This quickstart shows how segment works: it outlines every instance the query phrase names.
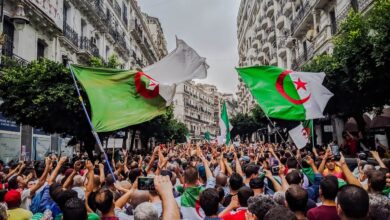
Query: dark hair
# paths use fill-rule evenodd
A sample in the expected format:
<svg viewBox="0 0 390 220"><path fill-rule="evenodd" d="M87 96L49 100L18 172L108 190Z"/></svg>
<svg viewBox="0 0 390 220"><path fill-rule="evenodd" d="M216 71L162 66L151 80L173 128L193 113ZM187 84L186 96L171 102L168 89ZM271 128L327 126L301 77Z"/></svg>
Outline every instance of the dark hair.
<svg viewBox="0 0 390 220"><path fill-rule="evenodd" d="M276 220L274 219L281 220L296 220L296 217L294 213L284 206L279 205L270 209L266 214L263 219L266 220Z"/></svg>
<svg viewBox="0 0 390 220"><path fill-rule="evenodd" d="M225 192L223 187L217 187L216 190L218 191L219 197L219 202L222 202L225 196Z"/></svg>
<svg viewBox="0 0 390 220"><path fill-rule="evenodd" d="M304 189L297 185L291 185L289 189L286 191L285 196L286 200L291 211L295 212L298 211L305 212L308 199L308 194Z"/></svg>
<svg viewBox="0 0 390 220"><path fill-rule="evenodd" d="M238 173L234 173L230 176L229 180L229 184L232 190L239 190L243 185L243 178Z"/></svg>
<svg viewBox="0 0 390 220"><path fill-rule="evenodd" d="M53 197L53 199L59 206L62 209L65 205L65 203L70 199L79 197L76 191L69 189L68 190L64 190L57 195L56 194L55 201Z"/></svg>
<svg viewBox="0 0 390 220"><path fill-rule="evenodd" d="M131 183L134 183L137 178L137 177L141 176L141 170L138 168L130 170L128 176Z"/></svg>
<svg viewBox="0 0 390 220"><path fill-rule="evenodd" d="M97 193L95 197L96 208L103 214L104 214L108 213L113 205L113 193L107 188L101 188Z"/></svg>
<svg viewBox="0 0 390 220"><path fill-rule="evenodd" d="M297 160L295 158L291 157L287 159L286 164L289 169L296 169L298 164Z"/></svg>
<svg viewBox="0 0 390 220"><path fill-rule="evenodd" d="M386 184L386 173L382 171L377 170L373 170L368 173L368 182L371 190L375 191L376 192L380 192L385 188Z"/></svg>
<svg viewBox="0 0 390 220"><path fill-rule="evenodd" d="M245 174L246 178L248 178L254 174L258 174L260 167L257 165L252 164L248 164L245 169Z"/></svg>
<svg viewBox="0 0 390 220"><path fill-rule="evenodd" d="M83 201L80 199L76 197L74 197L67 200L64 205L61 209L63 213L63 220L86 220L87 218L87 210Z"/></svg>
<svg viewBox="0 0 390 220"><path fill-rule="evenodd" d="M337 202L340 206L345 216L349 218L363 218L367 216L369 209L369 198L368 194L363 188L353 185L348 184L340 188L340 189L337 195Z"/></svg>
<svg viewBox="0 0 390 220"><path fill-rule="evenodd" d="M295 184L300 185L303 179L302 174L297 170L293 170L286 175L286 180L289 185Z"/></svg>
<svg viewBox="0 0 390 220"><path fill-rule="evenodd" d="M336 177L332 175L324 176L320 183L320 188L322 192L322 195L325 199L330 200L335 200L336 197L338 192L338 182L337 177Z"/></svg>
<svg viewBox="0 0 390 220"><path fill-rule="evenodd" d="M269 210L276 205L276 204L273 199L273 198L268 195L257 195L259 196L255 196L248 199L248 210L255 215L258 220L264 219L264 217Z"/></svg>
<svg viewBox="0 0 390 220"><path fill-rule="evenodd" d="M216 184L222 186L226 186L227 184L228 177L224 174L222 173L218 173L220 174L217 174L215 178L216 178Z"/></svg>
<svg viewBox="0 0 390 220"><path fill-rule="evenodd" d="M15 176L14 176L8 180L8 189L18 189L19 186L18 183L17 179L18 175L17 175Z"/></svg>
<svg viewBox="0 0 390 220"><path fill-rule="evenodd" d="M254 194L253 190L246 186L244 186L240 188L237 194L238 199L241 207L248 207L248 199L253 196L254 196Z"/></svg>
<svg viewBox="0 0 390 220"><path fill-rule="evenodd" d="M249 183L250 188L253 189L260 189L264 188L264 178L258 177L251 179Z"/></svg>
<svg viewBox="0 0 390 220"><path fill-rule="evenodd" d="M195 184L197 182L198 178L198 172L196 168L192 166L188 166L184 172L184 178L186 183Z"/></svg>
<svg viewBox="0 0 390 220"><path fill-rule="evenodd" d="M207 188L209 189L206 189L200 194L199 199L200 205L203 210L204 211L206 216L210 216L215 215L218 213L219 203L219 194L217 190L212 188Z"/></svg>

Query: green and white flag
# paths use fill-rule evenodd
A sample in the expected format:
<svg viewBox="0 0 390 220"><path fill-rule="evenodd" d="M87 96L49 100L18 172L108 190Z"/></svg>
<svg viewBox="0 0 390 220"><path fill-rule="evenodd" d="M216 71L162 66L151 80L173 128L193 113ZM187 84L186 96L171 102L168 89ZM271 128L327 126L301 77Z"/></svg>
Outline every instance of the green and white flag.
<svg viewBox="0 0 390 220"><path fill-rule="evenodd" d="M230 124L226 106L226 104L224 101L223 106L221 112L219 123L221 134L218 138L218 143L221 144L229 144L230 142L230 132L233 127L231 124Z"/></svg>
<svg viewBox="0 0 390 220"><path fill-rule="evenodd" d="M333 95L329 90L322 85L326 73L300 72L282 69L274 66L253 66L255 67L236 68L243 81L247 86L262 108L267 116L280 119L291 120L299 120L301 121L310 119L321 118L323 117L323 111L325 108L328 101Z"/></svg>

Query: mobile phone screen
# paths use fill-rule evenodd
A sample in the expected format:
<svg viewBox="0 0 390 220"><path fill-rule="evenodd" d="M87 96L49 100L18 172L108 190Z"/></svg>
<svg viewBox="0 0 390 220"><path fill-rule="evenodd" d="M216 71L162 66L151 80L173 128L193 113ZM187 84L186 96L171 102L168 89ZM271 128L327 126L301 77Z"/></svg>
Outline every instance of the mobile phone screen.
<svg viewBox="0 0 390 220"><path fill-rule="evenodd" d="M153 178L141 177L139 178L138 179L138 190L155 190L154 181L154 179Z"/></svg>

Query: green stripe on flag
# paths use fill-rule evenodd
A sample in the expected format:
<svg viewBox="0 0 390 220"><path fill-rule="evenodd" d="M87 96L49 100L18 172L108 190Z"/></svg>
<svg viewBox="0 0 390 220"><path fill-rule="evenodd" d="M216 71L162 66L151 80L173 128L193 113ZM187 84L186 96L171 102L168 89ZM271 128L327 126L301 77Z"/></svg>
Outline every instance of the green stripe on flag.
<svg viewBox="0 0 390 220"><path fill-rule="evenodd" d="M294 104L287 100L276 87L278 79L285 70L272 66L253 66L255 67L237 68L237 70L240 76L262 108L267 116L275 118L290 120L306 120L306 112L304 106L300 104ZM300 99L293 81L288 74L282 81L282 89L285 94L293 99L299 100Z"/></svg>
<svg viewBox="0 0 390 220"><path fill-rule="evenodd" d="M223 106L221 114L221 119L223 122L226 128L226 144L227 146L230 142L231 137L230 136L230 126L227 110L226 105L226 101L225 103L224 101Z"/></svg>

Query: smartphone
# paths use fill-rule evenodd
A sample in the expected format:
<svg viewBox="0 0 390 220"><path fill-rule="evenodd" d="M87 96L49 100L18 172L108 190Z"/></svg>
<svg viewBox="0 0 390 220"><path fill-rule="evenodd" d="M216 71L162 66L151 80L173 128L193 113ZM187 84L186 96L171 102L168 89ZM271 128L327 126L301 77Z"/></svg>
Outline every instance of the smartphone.
<svg viewBox="0 0 390 220"><path fill-rule="evenodd" d="M273 166L272 165L271 170L272 175L274 175L274 176L279 174L279 166Z"/></svg>
<svg viewBox="0 0 390 220"><path fill-rule="evenodd" d="M139 177L138 180L138 190L155 190L154 181L154 179L153 178L143 177Z"/></svg>
<svg viewBox="0 0 390 220"><path fill-rule="evenodd" d="M334 144L334 145L331 146L331 150L333 155L336 156L340 155L339 154L339 146Z"/></svg>

